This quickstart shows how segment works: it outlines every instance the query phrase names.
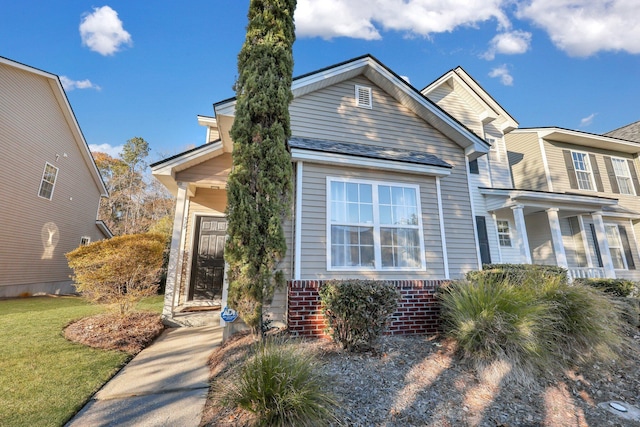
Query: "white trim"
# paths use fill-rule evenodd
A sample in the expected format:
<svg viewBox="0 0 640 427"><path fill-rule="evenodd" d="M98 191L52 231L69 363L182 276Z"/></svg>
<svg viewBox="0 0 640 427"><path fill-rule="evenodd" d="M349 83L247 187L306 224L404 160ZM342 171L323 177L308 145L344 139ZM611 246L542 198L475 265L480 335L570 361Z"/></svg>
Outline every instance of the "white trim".
<svg viewBox="0 0 640 427"><path fill-rule="evenodd" d="M635 187L630 170L628 163L628 160L633 160L615 156L609 156L611 160L612 167L616 181L617 187L618 185L619 194L623 195L627 195L636 196ZM631 190L631 193L622 193L620 190L620 183L618 179L619 175L617 174L616 169L614 165L614 160L622 161L627 172L629 176L620 176L629 180L629 186Z"/></svg>
<svg viewBox="0 0 640 427"><path fill-rule="evenodd" d="M497 224L498 218L497 220L497 216L494 211L491 214L495 231L497 239L498 239L497 244L499 263L503 263L503 258L501 246L499 240L499 236Z"/></svg>
<svg viewBox="0 0 640 427"><path fill-rule="evenodd" d="M467 186L471 210L473 232L476 250L478 270L482 270L482 264L477 226L476 219L475 208L472 194L470 170L468 161L465 161L466 171ZM466 151L465 149L465 154L467 154Z"/></svg>
<svg viewBox="0 0 640 427"><path fill-rule="evenodd" d="M551 234L552 245L555 253L556 261L556 265L564 268L568 268L568 264L565 250L561 228L558 214L559 208L548 208L546 211Z"/></svg>
<svg viewBox="0 0 640 427"><path fill-rule="evenodd" d="M507 219L496 219L496 228L498 240L498 247L505 247L512 248L513 246L513 242L512 227L509 220ZM502 232L501 234L500 230L500 227L498 226L498 222L503 222L507 224L507 231L506 233ZM509 245L502 245L500 237L505 235L509 238Z"/></svg>
<svg viewBox="0 0 640 427"><path fill-rule="evenodd" d="M596 234L596 239L600 249L600 253L606 277L609 278L616 278L615 270L613 265L607 238L606 231L602 216L602 212L593 212L592 216L594 227Z"/></svg>
<svg viewBox="0 0 640 427"><path fill-rule="evenodd" d="M445 279L450 279L449 265L448 256L448 251L446 241L446 237L444 221L441 192L440 178L436 176L436 186L437 200L439 219L441 236L443 257L443 263L444 267Z"/></svg>
<svg viewBox="0 0 640 427"><path fill-rule="evenodd" d="M447 176L451 174L451 169L446 167L417 164L391 160L367 158L356 156L342 154L322 152L296 148L291 148L292 161L310 161L316 163L334 165L339 164L371 169L385 170L399 172L419 174L434 176Z"/></svg>
<svg viewBox="0 0 640 427"><path fill-rule="evenodd" d="M526 229L526 221L524 217L524 205L516 205L511 207L514 220L520 241L520 254L524 259L526 264L532 264L531 250L530 249L527 230Z"/></svg>
<svg viewBox="0 0 640 427"><path fill-rule="evenodd" d="M296 177L295 216L294 247L294 280L300 280L301 276L301 254L302 240L301 236L302 228L302 201L303 193L302 189L303 185L303 166L304 162L298 161L296 168Z"/></svg>
<svg viewBox="0 0 640 427"><path fill-rule="evenodd" d="M167 269L167 275L164 304L162 316L172 318L174 313L176 299L176 295L179 291L179 281L181 277L181 268L184 249L184 239L185 229L184 221L188 205L187 187L186 183L179 182L178 187L172 230L169 261Z"/></svg>
<svg viewBox="0 0 640 427"><path fill-rule="evenodd" d="M585 252L585 255L587 259L587 268L593 268L593 261L591 257L592 255L589 246L587 238L586 230L583 217L582 215L577 215L577 217L580 229L580 234L582 239Z"/></svg>
<svg viewBox="0 0 640 427"><path fill-rule="evenodd" d="M634 239L634 243L636 248L636 254L640 259L640 252L635 230L633 223L634 222L630 219L629 218L629 223L632 233Z"/></svg>
<svg viewBox="0 0 640 427"><path fill-rule="evenodd" d="M576 178L576 182L579 190L597 192L598 188L595 179L595 175L593 171L593 167L591 163L590 155L591 153L578 150L570 150L571 157L573 165L574 173ZM592 189L584 188L580 188L580 180L578 176L578 172L587 173L589 174ZM573 153L584 155L584 163L588 170L577 170L575 160L573 157Z"/></svg>
<svg viewBox="0 0 640 427"><path fill-rule="evenodd" d="M325 195L326 205L326 265L327 271L347 271L380 272L391 271L395 272L400 271L426 271L426 258L424 240L424 230L422 218L423 214L420 193L420 186L415 184L344 177L326 176L326 191ZM371 185L372 189L373 220L369 226L373 229L374 267L356 267L352 266L340 267L332 266L331 249L331 202L330 198L331 190L331 182L352 183ZM405 228L418 230L419 243L420 263L420 267L382 267L381 247L380 236L380 229L387 224L380 224L379 213L379 207L378 192L376 191L379 186L388 186L414 189L416 196L416 207L418 210L418 222L417 226L406 226Z"/></svg>
<svg viewBox="0 0 640 427"><path fill-rule="evenodd" d="M59 168L48 162L45 162L45 166L42 173L40 185L38 191L38 197L47 200L52 200L52 199L57 181L58 174ZM47 170L47 166L50 166L55 169L55 174L53 182L45 181L45 175ZM51 192L48 198L41 195L42 189L45 182L52 185Z"/></svg>
<svg viewBox="0 0 640 427"><path fill-rule="evenodd" d="M538 136L539 146L542 158L545 175L547 182L548 187L548 191L553 192L553 185L551 177L550 169L547 158L546 151L544 145L544 140L539 134Z"/></svg>
<svg viewBox="0 0 640 427"><path fill-rule="evenodd" d="M626 259L626 255L624 251L624 247L622 243L620 233L618 228L619 224L607 222L604 223L605 229L605 233L608 226L609 227L613 227L615 229L615 233L617 238L617 246L613 246L619 250L622 258L623 268L615 268L615 264L614 267L615 270L628 270L627 260ZM612 247L608 239L608 233L607 235L607 241L609 244L609 248L610 254ZM611 257L612 265L613 263L613 257Z"/></svg>

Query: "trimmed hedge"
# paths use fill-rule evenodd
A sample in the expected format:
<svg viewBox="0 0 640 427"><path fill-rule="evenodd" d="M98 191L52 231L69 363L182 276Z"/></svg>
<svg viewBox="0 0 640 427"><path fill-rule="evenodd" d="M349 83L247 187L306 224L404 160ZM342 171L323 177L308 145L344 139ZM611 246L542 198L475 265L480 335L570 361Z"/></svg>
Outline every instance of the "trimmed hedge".
<svg viewBox="0 0 640 427"><path fill-rule="evenodd" d="M530 264L484 264L482 271L471 271L467 273L466 279L470 281L478 280L482 278L493 281L508 281L512 283L518 283L526 279L536 281L541 283L548 279L554 278L560 280L563 284L568 281L567 270L558 266Z"/></svg>
<svg viewBox="0 0 640 427"><path fill-rule="evenodd" d="M391 316L396 310L400 296L398 290L391 284L383 281L363 280L355 279L351 280L333 280L326 283L319 291L320 297L325 309L324 313L329 323L332 338L346 349L350 351L365 351L373 348L375 342L383 332Z"/></svg>
<svg viewBox="0 0 640 427"><path fill-rule="evenodd" d="M593 278L582 278L580 279L575 279L575 281L586 285L594 287L614 296L619 297L640 297L640 289L637 283L629 280L623 279Z"/></svg>

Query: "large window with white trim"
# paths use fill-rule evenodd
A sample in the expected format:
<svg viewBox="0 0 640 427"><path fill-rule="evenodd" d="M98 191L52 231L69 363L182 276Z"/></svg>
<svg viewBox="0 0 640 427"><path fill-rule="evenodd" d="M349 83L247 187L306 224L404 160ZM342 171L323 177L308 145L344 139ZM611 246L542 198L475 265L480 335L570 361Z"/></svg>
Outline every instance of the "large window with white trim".
<svg viewBox="0 0 640 427"><path fill-rule="evenodd" d="M633 185L628 163L625 159L611 157L611 161L620 193L625 194L633 195L634 193Z"/></svg>
<svg viewBox="0 0 640 427"><path fill-rule="evenodd" d="M588 154L587 153L571 151L572 157L578 185L578 188L584 190L594 190L594 187L592 175L592 171Z"/></svg>
<svg viewBox="0 0 640 427"><path fill-rule="evenodd" d="M622 244L619 231L618 226L613 224L605 224L606 234L612 260L613 265L615 269L626 269L624 250Z"/></svg>
<svg viewBox="0 0 640 427"><path fill-rule="evenodd" d="M425 267L422 227L420 212L419 189L417 185L327 177L328 220L327 233L328 246L327 251L328 259L327 268L343 270L419 270Z"/></svg>

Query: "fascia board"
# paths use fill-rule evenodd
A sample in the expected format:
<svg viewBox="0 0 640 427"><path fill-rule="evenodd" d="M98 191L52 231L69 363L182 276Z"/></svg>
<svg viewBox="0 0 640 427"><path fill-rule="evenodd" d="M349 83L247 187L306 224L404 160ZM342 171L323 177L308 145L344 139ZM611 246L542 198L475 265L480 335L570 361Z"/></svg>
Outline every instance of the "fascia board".
<svg viewBox="0 0 640 427"><path fill-rule="evenodd" d="M293 148L291 151L292 160L333 165L341 165L360 168L364 168L406 173L435 176L442 177L450 175L451 171L449 168L434 166L402 162L390 160L366 158L341 154L322 152L317 151Z"/></svg>

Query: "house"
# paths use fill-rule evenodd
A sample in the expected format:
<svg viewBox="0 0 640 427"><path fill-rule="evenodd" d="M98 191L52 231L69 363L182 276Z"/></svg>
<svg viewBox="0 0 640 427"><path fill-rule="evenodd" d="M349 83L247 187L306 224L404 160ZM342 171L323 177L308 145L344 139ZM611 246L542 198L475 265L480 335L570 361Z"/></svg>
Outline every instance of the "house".
<svg viewBox="0 0 640 427"><path fill-rule="evenodd" d="M97 217L100 198L108 194L59 79L56 75L4 58L0 56L0 146L5 154L0 160L0 235L0 298L25 294L70 292L74 290L65 254L81 245L110 236L109 230Z"/></svg>
<svg viewBox="0 0 640 427"><path fill-rule="evenodd" d="M463 68L459 67L448 72L423 89L422 93L492 145L489 154L471 161L469 167L471 188L478 239L478 252L482 263L527 263L557 265L568 269L570 277L617 277L635 279L639 252L635 237L635 226L640 208L637 188L636 160L640 144L616 138L557 128L518 129L518 124Z"/></svg>
<svg viewBox="0 0 640 427"><path fill-rule="evenodd" d="M569 269L570 275L577 277L606 277L639 280L640 276L637 270L640 260L636 237L640 216L640 184L638 180L638 156L640 152L640 143L612 137L553 127L517 129L507 135L506 142L515 189L529 189L528 194L502 190L483 190L497 204L516 204L522 200L532 262L543 264L555 264Z"/></svg>
<svg viewBox="0 0 640 427"><path fill-rule="evenodd" d="M295 198L291 220L284 225L289 249L281 267L290 281L320 281L335 278L368 278L398 281L442 280L460 278L468 271L480 268L468 169L469 163L488 153L491 145L469 129L372 56L366 55L294 79L292 87L294 98L290 106L292 136L289 141L295 180ZM181 315L195 307L225 305L227 285L224 279L223 251L226 232L226 182L232 163L233 142L229 135L235 112L235 98L214 104L214 117L199 116L199 123L207 128L206 144L151 165L152 172L177 198L163 316L167 322L180 322ZM268 309L272 319L283 321L286 314L287 293L281 289Z"/></svg>

